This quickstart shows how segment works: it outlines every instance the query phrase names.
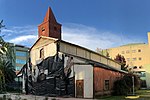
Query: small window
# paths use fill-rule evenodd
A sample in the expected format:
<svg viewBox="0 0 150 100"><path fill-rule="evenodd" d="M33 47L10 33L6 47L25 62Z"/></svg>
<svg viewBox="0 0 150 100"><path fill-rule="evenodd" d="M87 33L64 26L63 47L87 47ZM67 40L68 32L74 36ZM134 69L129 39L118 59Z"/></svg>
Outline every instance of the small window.
<svg viewBox="0 0 150 100"><path fill-rule="evenodd" d="M136 53L136 50L132 50L132 53Z"/></svg>
<svg viewBox="0 0 150 100"><path fill-rule="evenodd" d="M139 69L142 69L144 67L140 66L139 65Z"/></svg>
<svg viewBox="0 0 150 100"><path fill-rule="evenodd" d="M109 90L109 80L105 80L105 90Z"/></svg>
<svg viewBox="0 0 150 100"><path fill-rule="evenodd" d="M41 28L42 32L45 31L45 28L43 27Z"/></svg>
<svg viewBox="0 0 150 100"><path fill-rule="evenodd" d="M133 68L129 68L129 71L133 70L131 69Z"/></svg>
<svg viewBox="0 0 150 100"><path fill-rule="evenodd" d="M140 58L139 56L139 60L142 60L141 56Z"/></svg>
<svg viewBox="0 0 150 100"><path fill-rule="evenodd" d="M129 53L129 50L127 50L126 53Z"/></svg>
<svg viewBox="0 0 150 100"><path fill-rule="evenodd" d="M127 58L127 61L130 61L130 58Z"/></svg>
<svg viewBox="0 0 150 100"><path fill-rule="evenodd" d="M132 58L133 61L136 61L136 58Z"/></svg>
<svg viewBox="0 0 150 100"><path fill-rule="evenodd" d="M139 49L138 52L141 52L141 49Z"/></svg>
<svg viewBox="0 0 150 100"><path fill-rule="evenodd" d="M57 31L57 27L54 27L54 31Z"/></svg>
<svg viewBox="0 0 150 100"><path fill-rule="evenodd" d="M137 66L134 66L133 69L137 69Z"/></svg>
<svg viewBox="0 0 150 100"><path fill-rule="evenodd" d="M122 55L123 54L126 52L122 51Z"/></svg>
<svg viewBox="0 0 150 100"><path fill-rule="evenodd" d="M43 47L40 51L40 58L44 58L44 50Z"/></svg>

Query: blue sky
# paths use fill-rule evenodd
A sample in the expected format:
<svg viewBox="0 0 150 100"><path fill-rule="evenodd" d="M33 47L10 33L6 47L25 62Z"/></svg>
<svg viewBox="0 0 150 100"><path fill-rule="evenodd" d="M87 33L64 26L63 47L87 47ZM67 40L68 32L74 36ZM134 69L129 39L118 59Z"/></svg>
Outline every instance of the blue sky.
<svg viewBox="0 0 150 100"><path fill-rule="evenodd" d="M4 19L4 24L6 25L6 29L3 29L1 34L5 34L4 39L7 41L28 46L30 47L37 39L37 26L42 22L47 10L50 5L56 18L58 22L62 24L62 29L63 39L67 41L75 43L80 45L94 50L98 47L99 48L108 48L117 46L129 43L136 43L138 42L147 43L147 32L150 31L150 10L149 3L150 5L150 0L0 0L0 20Z"/></svg>

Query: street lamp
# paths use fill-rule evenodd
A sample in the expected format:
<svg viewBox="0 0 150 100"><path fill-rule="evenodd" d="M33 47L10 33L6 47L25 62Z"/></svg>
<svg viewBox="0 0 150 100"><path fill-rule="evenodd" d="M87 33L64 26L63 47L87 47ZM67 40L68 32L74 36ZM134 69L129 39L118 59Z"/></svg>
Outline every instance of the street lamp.
<svg viewBox="0 0 150 100"><path fill-rule="evenodd" d="M133 86L133 96L135 94L134 87L134 76L132 76L132 80Z"/></svg>

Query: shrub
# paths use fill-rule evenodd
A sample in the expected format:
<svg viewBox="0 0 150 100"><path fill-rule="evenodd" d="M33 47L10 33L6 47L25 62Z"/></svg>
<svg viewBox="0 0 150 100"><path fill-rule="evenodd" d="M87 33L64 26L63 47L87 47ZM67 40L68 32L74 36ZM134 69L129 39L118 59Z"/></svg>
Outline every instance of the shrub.
<svg viewBox="0 0 150 100"><path fill-rule="evenodd" d="M127 73L129 74L125 74L124 77L123 76L120 80L116 80L114 83L113 91L114 89L113 95L126 95L132 92L133 88L132 89L133 83L132 77L134 77L134 82L135 90L138 89L139 89L140 84L139 86L140 83L139 78L135 75L131 74L133 73Z"/></svg>

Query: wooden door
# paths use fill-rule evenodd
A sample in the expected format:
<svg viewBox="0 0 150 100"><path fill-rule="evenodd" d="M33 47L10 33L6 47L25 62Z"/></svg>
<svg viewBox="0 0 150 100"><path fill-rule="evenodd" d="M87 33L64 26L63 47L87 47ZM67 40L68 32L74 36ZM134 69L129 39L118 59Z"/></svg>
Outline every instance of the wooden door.
<svg viewBox="0 0 150 100"><path fill-rule="evenodd" d="M84 96L84 80L76 80L76 97L81 98L85 97Z"/></svg>

